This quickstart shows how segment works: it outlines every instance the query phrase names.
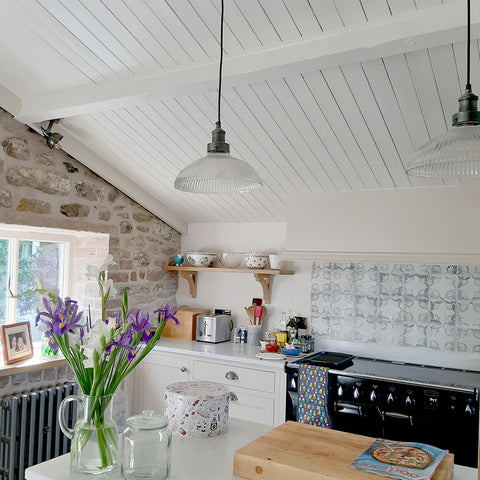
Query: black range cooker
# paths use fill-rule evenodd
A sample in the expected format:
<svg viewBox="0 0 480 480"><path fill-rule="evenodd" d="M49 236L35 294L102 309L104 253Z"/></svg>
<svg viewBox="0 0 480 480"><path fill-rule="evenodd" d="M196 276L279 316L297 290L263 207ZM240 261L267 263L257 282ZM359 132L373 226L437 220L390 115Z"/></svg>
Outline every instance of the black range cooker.
<svg viewBox="0 0 480 480"><path fill-rule="evenodd" d="M338 352L318 352L286 364L287 382L287 420L296 420L298 400L298 366L303 363L328 367L328 412L334 429L367 436L394 440L423 442L448 450L455 454L455 463L476 468L478 461L479 402L480 372L443 368L358 357Z"/></svg>

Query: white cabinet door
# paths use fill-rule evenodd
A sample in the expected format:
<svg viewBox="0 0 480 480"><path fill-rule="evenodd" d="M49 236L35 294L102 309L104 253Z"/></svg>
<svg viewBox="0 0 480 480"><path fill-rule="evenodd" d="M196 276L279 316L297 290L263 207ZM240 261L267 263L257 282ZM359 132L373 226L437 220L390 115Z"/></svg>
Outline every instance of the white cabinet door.
<svg viewBox="0 0 480 480"><path fill-rule="evenodd" d="M144 410L154 410L156 414L164 415L164 410L165 390L167 385L172 383L191 380L191 361L188 356L178 355L155 351L150 352L147 356L137 367L134 371L135 377L134 413L137 414Z"/></svg>

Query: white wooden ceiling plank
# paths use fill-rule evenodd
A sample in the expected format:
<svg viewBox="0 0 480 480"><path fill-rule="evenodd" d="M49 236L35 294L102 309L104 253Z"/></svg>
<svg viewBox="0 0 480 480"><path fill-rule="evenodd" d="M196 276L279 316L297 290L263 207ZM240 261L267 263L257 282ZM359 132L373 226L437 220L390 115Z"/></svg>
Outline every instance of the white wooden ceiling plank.
<svg viewBox="0 0 480 480"><path fill-rule="evenodd" d="M281 79L269 81L268 84L279 101L288 117L289 121L284 127L289 134L295 148L303 159L308 162L309 167L315 175L315 177L320 179L319 183L325 191L329 191L347 189L348 185L344 178L310 122L307 116L303 106L293 94L288 83L288 79ZM300 76L295 76L296 81L303 82Z"/></svg>
<svg viewBox="0 0 480 480"><path fill-rule="evenodd" d="M372 21L381 19L390 16L391 14L387 0L360 0L362 6L366 17L368 21Z"/></svg>
<svg viewBox="0 0 480 480"><path fill-rule="evenodd" d="M225 112L223 122L231 126L228 133L228 138L232 137L234 141L233 145L238 149L241 154L242 158L256 158L257 163L254 166L261 177L272 190L276 198L272 198L274 203L281 203L285 201L283 193L289 191L293 191L290 180L283 171L276 165L271 152L267 145L263 142L263 137L257 138L258 130L258 121L253 115L241 97L233 90L229 89L223 96L223 111ZM273 175L273 169L279 170Z"/></svg>
<svg viewBox="0 0 480 480"><path fill-rule="evenodd" d="M266 135L274 146L273 155L280 168L285 169L287 175L291 177L292 182L299 191L312 191L318 189L317 181L313 178L313 174L306 164L304 163L290 143L277 120L277 116L283 116L277 100L271 93L266 84L261 83L252 85L248 87L240 87L236 90L248 105L253 106L252 110L257 120L261 125Z"/></svg>
<svg viewBox="0 0 480 480"><path fill-rule="evenodd" d="M427 49L422 51L412 52L406 54L407 63L425 123L428 133L428 141L442 134L448 129L443 112L438 92L436 81L434 77L429 55ZM446 184L446 179L436 180L438 179L427 179L428 185Z"/></svg>
<svg viewBox="0 0 480 480"><path fill-rule="evenodd" d="M103 44L91 30L81 22L59 1L48 0L37 0L49 14L54 17L82 43L108 66L119 75L123 76L131 74L128 68L107 46Z"/></svg>
<svg viewBox="0 0 480 480"><path fill-rule="evenodd" d="M339 14L342 19L342 23L347 27L353 25L364 23L367 21L365 13L359 0L334 0L337 10Z"/></svg>
<svg viewBox="0 0 480 480"><path fill-rule="evenodd" d="M92 125L95 120L95 128L105 136L111 144L118 148L119 155L116 156L115 161L116 166L121 165L122 169L129 170L125 174L130 176L132 171L140 171L147 177L155 178L161 185L162 189L171 193L175 196L180 193L175 190L173 185L176 175L165 174L164 165L154 161L147 160L147 156L140 154L139 144L135 143L129 133L128 127L126 131L119 128L118 123L113 122L104 113L91 115ZM215 211L215 215L225 219L225 214L204 195L199 195L198 197L187 200L190 205L194 217L202 218L202 210L211 211ZM142 174L138 183L142 186ZM127 155L131 161L124 159Z"/></svg>
<svg viewBox="0 0 480 480"><path fill-rule="evenodd" d="M3 61L9 60L32 78L34 83L37 82L50 93L60 89L78 88L80 83L77 79L73 77L67 66L67 61L56 54L52 54L50 47L35 32L28 29L22 28L22 24L20 19L12 18L10 21L3 24L0 33L0 44L4 47L0 55ZM19 31L22 31L22 43L16 41ZM29 46L35 45L36 54L32 56Z"/></svg>
<svg viewBox="0 0 480 480"><path fill-rule="evenodd" d="M163 47L161 43L155 37L146 27L144 23L139 20L140 12L132 11L124 2L116 0L102 0L102 4L87 2L88 7L102 22L121 42L137 59L145 69L162 68L168 68L180 65ZM139 4L138 8L143 10L145 15L148 9L143 2Z"/></svg>
<svg viewBox="0 0 480 480"><path fill-rule="evenodd" d="M127 7L138 19L146 28L153 39L149 45L149 51L162 58L166 56L170 57L172 62L178 65L187 65L193 63L193 59L188 53L185 48L175 37L171 29L162 22L144 1L145 0L123 0ZM167 59L163 60L167 64Z"/></svg>
<svg viewBox="0 0 480 480"><path fill-rule="evenodd" d="M410 12L416 9L415 0L388 0L392 15L397 15L405 13Z"/></svg>
<svg viewBox="0 0 480 480"><path fill-rule="evenodd" d="M129 42L125 35L131 36L118 22L107 9L103 9L107 17L98 18L79 0L60 0L70 13L97 38L96 39L100 42L133 74L138 74L142 72L142 61L137 58L142 48L136 48L135 52L129 51L132 45L138 46L135 41ZM88 4L91 8L101 0L89 0ZM111 29L117 30L118 26L123 31L120 33ZM144 56L145 52L144 50L141 55ZM99 14L100 10L94 13ZM107 20L109 15L110 21Z"/></svg>
<svg viewBox="0 0 480 480"><path fill-rule="evenodd" d="M330 90L335 100L360 152L361 153L350 157L355 164L358 172L366 188L383 188L387 186L393 187L393 182L376 146L354 95L343 73L339 68L329 69L322 72Z"/></svg>
<svg viewBox="0 0 480 480"><path fill-rule="evenodd" d="M159 2L158 0L145 0L145 2L160 21L174 34L176 39L183 47L195 63L203 62L211 60L211 56L193 35L170 7L169 4L164 1Z"/></svg>
<svg viewBox="0 0 480 480"><path fill-rule="evenodd" d="M235 2L232 1L225 4L224 45L224 50L227 55L233 55L241 53L246 49L252 49L261 47L261 43ZM188 0L191 6L207 27L215 38L219 41L220 35L220 20L221 16L220 9L220 2L217 0L205 0L200 2L193 0Z"/></svg>
<svg viewBox="0 0 480 480"><path fill-rule="evenodd" d="M328 131L333 132L339 144L344 152L344 155L336 156L335 160L344 174L348 179L351 189L358 190L366 188L365 180L367 180L368 184L374 184L378 187L378 183L372 182L370 174L364 179L359 169L364 168L364 163L358 160L363 154L331 90L321 72L312 72L307 74L303 75L306 83L322 113L328 126Z"/></svg>
<svg viewBox="0 0 480 480"><path fill-rule="evenodd" d="M252 30L258 38L262 46L271 46L279 43L281 40L278 34L270 22L265 12L262 8L257 0L232 0L236 5L250 26Z"/></svg>
<svg viewBox="0 0 480 480"><path fill-rule="evenodd" d="M298 0L300 1L292 2L286 1L285 6L293 19L302 37L315 35L322 31L319 23L308 0Z"/></svg>
<svg viewBox="0 0 480 480"><path fill-rule="evenodd" d="M209 58L215 58L218 56L220 31L220 15L216 14L217 20L217 29L211 31L205 24L202 19L197 13L188 0L163 0L169 6L185 27L193 38L201 45L203 50L208 53Z"/></svg>
<svg viewBox="0 0 480 480"><path fill-rule="evenodd" d="M357 106L360 111L369 133L368 137L360 134L365 154L372 168L379 183L382 188L397 187L407 187L411 186L395 147L390 134L380 111L371 87L360 64L345 65L342 70L354 98Z"/></svg>
<svg viewBox="0 0 480 480"><path fill-rule="evenodd" d="M416 5L417 9L430 8L438 6L442 4L444 2L441 0L415 0Z"/></svg>
<svg viewBox="0 0 480 480"><path fill-rule="evenodd" d="M366 61L361 64L374 95L384 123L395 150L389 153L390 145L388 145L383 155L390 171L395 172L402 178L402 185L396 186L426 186L425 179L419 177L407 176L405 172L405 167L414 150L412 142L398 103L398 100L393 89L384 64L382 59ZM376 135L382 135L381 130L376 128ZM395 163L393 168L390 163ZM401 169L400 173L397 169Z"/></svg>
<svg viewBox="0 0 480 480"><path fill-rule="evenodd" d="M245 222L249 220L249 216L246 212L251 212L250 222L252 218L262 222L262 212L263 208L253 196L246 194L248 195L222 195L222 200L228 205L229 209L233 209L242 214ZM207 121L216 114L216 96L215 92L210 92L210 102L205 94L199 94L189 98L196 108L189 109L192 113L197 112L197 121ZM222 123L222 127L227 131L227 142L229 142L228 137L229 130L227 123ZM238 157L238 153L237 156L232 150L232 155ZM256 205L252 210L252 204ZM244 159L248 161L250 159Z"/></svg>
<svg viewBox="0 0 480 480"><path fill-rule="evenodd" d="M1 83L3 87L8 89L20 98L20 102L15 105L21 108L22 103L21 99L31 95L36 96L47 94L49 90L36 78L32 77L32 72L26 71L23 66L15 63L15 60L2 57L0 60L0 72L2 72L2 79ZM15 111L6 109L13 115L15 115ZM7 105L0 104L4 109Z"/></svg>
<svg viewBox="0 0 480 480"><path fill-rule="evenodd" d="M153 177L147 176L146 181L139 170L132 172L132 176L126 176L118 171L115 165L116 161L109 144L106 145L104 150L99 152L90 150L85 144L85 139L89 139L87 144L102 147L104 143L103 138L98 136L96 131L91 132L91 125L96 123L93 119L88 118L88 124L84 119L72 118L56 127L64 136L63 142L65 151L80 161L98 175L107 179L110 183L176 229L182 233L186 233L188 229L186 216L181 214L181 209L170 200L166 200L165 191L157 184L150 188L142 189L137 182L136 174L144 181L151 182ZM125 153L122 151L118 153L118 158L125 158ZM174 204L172 208L165 206Z"/></svg>
<svg viewBox="0 0 480 480"><path fill-rule="evenodd" d="M474 39L471 43L470 70L471 68L470 74L472 86L472 91L479 96L480 88L480 56L479 41ZM463 94L465 90L466 80L466 42L457 42L453 46L455 61L460 84L461 92ZM458 108L458 104L457 102L456 108Z"/></svg>
<svg viewBox="0 0 480 480"><path fill-rule="evenodd" d="M334 0L310 0L310 4L323 31L334 30L344 27L344 25L336 7Z"/></svg>
<svg viewBox="0 0 480 480"><path fill-rule="evenodd" d="M313 130L307 137L316 151L324 166L329 172L338 190L344 191L351 190L355 185L357 190L362 187L358 175L342 147L337 137L326 120L324 115L313 93L309 88L303 76L293 76L285 79L292 93L296 99L305 115L305 119L310 125ZM324 149L328 153L325 155L321 153ZM302 129L309 130L307 126L302 126ZM298 114L298 118L302 118Z"/></svg>
<svg viewBox="0 0 480 480"><path fill-rule="evenodd" d="M458 98L463 92L461 88L452 45L446 45L446 46L429 49L430 57L436 81L446 125L451 128L453 114L458 111Z"/></svg>
<svg viewBox="0 0 480 480"><path fill-rule="evenodd" d="M106 79L90 62L85 59L81 48L73 48L63 39L67 36L71 38L71 35L61 35L61 33L65 33L65 29L49 15L47 15L44 9L37 4L35 10L26 7L23 0L19 0L11 3L9 10L11 16L19 16L22 20L25 26L37 34L39 41L44 41L58 56L63 58L71 71L73 76L76 71L76 79L81 84L93 82ZM45 16L47 17L49 23L45 23ZM77 47L81 45L77 42ZM15 12L11 11L15 8Z"/></svg>
<svg viewBox="0 0 480 480"><path fill-rule="evenodd" d="M284 4L283 1L273 0L258 0L262 8L282 41L288 41L300 38L300 33Z"/></svg>
<svg viewBox="0 0 480 480"><path fill-rule="evenodd" d="M405 56L403 55L398 55L391 57L384 58L384 64L396 98L400 110L410 139L412 144L412 151L416 151L429 140L429 136L422 113L410 73ZM424 185L441 185L444 183L435 179L423 179L411 176L411 184L420 186L422 181ZM404 157L405 165L409 163L410 157Z"/></svg>

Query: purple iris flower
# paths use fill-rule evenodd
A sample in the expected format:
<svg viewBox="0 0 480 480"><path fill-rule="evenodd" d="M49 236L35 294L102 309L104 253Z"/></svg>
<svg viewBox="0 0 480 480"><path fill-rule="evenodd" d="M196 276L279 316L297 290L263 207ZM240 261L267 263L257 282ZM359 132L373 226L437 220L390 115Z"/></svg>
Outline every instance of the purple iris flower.
<svg viewBox="0 0 480 480"><path fill-rule="evenodd" d="M133 334L130 328L127 331L119 335L118 339L113 341L107 346L106 351L107 354L110 353L111 349L115 346L120 348L124 348L128 350L129 350L129 358L130 360L131 345L133 337Z"/></svg>
<svg viewBox="0 0 480 480"><path fill-rule="evenodd" d="M181 324L175 316L179 308L175 308L170 306L168 301L163 309L161 308L154 311L154 313L161 313L161 314L163 318L161 322L166 323L170 318L174 320L177 325Z"/></svg>
<svg viewBox="0 0 480 480"><path fill-rule="evenodd" d="M152 337L151 325L149 321L149 316L148 312L144 312L140 309L138 309L132 323L133 330L137 333L142 333L142 340L147 343Z"/></svg>

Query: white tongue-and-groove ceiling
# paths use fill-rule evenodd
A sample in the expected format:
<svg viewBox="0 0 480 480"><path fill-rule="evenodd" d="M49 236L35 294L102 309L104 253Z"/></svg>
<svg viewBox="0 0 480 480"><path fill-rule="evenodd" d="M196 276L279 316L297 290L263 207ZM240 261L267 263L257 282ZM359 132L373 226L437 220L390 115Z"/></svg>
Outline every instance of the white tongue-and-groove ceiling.
<svg viewBox="0 0 480 480"><path fill-rule="evenodd" d="M174 179L182 168L204 154L216 119L219 43L220 0L1 0L0 19L0 105L22 122L38 129L52 118L63 118L52 130L65 134L63 149L182 232L190 222L285 222L288 193L398 188L458 184L467 180L426 180L405 175L405 164L413 151L430 139L448 129L464 88L466 65L466 0L225 0L225 52L222 121L233 154L249 162L264 179L264 188L245 195L205 195L182 193L173 188ZM480 1L472 0L472 83L474 93L480 93L480 58L479 49Z"/></svg>

